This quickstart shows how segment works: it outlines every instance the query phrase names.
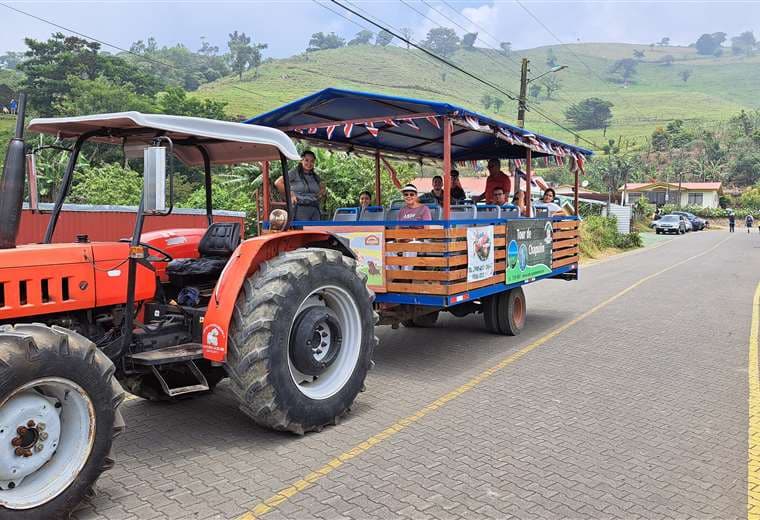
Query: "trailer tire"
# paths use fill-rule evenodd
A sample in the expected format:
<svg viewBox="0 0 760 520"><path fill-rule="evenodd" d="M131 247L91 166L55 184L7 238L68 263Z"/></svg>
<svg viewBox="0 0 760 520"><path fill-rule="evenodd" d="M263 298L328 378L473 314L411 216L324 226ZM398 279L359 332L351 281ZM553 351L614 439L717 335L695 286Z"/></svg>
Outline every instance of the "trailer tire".
<svg viewBox="0 0 760 520"><path fill-rule="evenodd" d="M246 280L237 300L230 329L226 368L230 376L232 390L240 402L241 409L260 425L277 430L286 430L299 434L321 430L324 426L337 423L349 410L359 392L364 389L364 382L377 341L373 330L378 317L372 310L374 295L366 286L366 276L359 273L354 259L330 249L308 248L283 253L265 263Z"/></svg>
<svg viewBox="0 0 760 520"><path fill-rule="evenodd" d="M90 495L97 479L115 463L110 457L112 441L125 427L118 408L126 395L114 375L115 369L111 360L90 341L76 332L60 327L35 323L0 326L0 446L0 517L7 520L66 519L82 500Z"/></svg>
<svg viewBox="0 0 760 520"><path fill-rule="evenodd" d="M505 335L514 336L519 335L525 325L527 312L525 297L522 287L517 287L499 294L498 303L499 312L498 317L500 333Z"/></svg>
<svg viewBox="0 0 760 520"><path fill-rule="evenodd" d="M499 325L498 312L499 314L498 298L499 294L493 294L495 295L488 296L482 299L483 311L485 326L488 331L494 334L502 334Z"/></svg>

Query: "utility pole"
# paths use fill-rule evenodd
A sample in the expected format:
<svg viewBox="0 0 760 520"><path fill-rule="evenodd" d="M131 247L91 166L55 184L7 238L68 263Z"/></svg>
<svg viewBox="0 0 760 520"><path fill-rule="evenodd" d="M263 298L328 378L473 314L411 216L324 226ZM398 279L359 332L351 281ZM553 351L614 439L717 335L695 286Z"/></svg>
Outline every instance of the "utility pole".
<svg viewBox="0 0 760 520"><path fill-rule="evenodd" d="M518 110L517 125L522 128L525 122L526 100L526 95L528 80L528 68L529 60L523 57L522 61L521 72L520 89L518 103Z"/></svg>

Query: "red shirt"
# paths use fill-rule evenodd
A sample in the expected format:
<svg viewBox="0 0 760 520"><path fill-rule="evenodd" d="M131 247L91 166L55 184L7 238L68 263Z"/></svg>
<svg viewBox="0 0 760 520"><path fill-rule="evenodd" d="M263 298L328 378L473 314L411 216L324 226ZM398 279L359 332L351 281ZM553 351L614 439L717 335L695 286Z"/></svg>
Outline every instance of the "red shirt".
<svg viewBox="0 0 760 520"><path fill-rule="evenodd" d="M495 175L488 175L486 183L485 196L487 203L493 203L494 201L493 190L498 187L502 188L507 196L511 193L511 184L510 177L502 172L500 172Z"/></svg>

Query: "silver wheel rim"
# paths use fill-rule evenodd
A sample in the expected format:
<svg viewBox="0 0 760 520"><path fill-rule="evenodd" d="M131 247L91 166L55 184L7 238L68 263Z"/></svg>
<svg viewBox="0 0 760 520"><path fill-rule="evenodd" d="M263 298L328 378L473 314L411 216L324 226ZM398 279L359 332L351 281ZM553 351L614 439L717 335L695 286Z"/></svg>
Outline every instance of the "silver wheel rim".
<svg viewBox="0 0 760 520"><path fill-rule="evenodd" d="M316 400L324 400L338 393L350 379L357 365L361 351L362 333L361 318L358 307L354 299L345 289L331 285L320 287L309 294L300 305L293 319L289 333L288 356L288 366L292 380L300 392L308 398ZM327 307L336 314L342 333L342 345L334 362L320 376L307 376L296 369L289 353L289 345L292 340L293 325L301 313L314 306L323 306ZM328 333L326 337L328 342L332 339ZM325 357L328 351L324 351L320 357Z"/></svg>
<svg viewBox="0 0 760 520"><path fill-rule="evenodd" d="M70 486L80 473L89 458L95 439L95 410L89 395L77 384L65 378L51 377L34 380L18 388L0 404L0 506L15 510L29 509L40 506L54 499ZM36 438L31 456L18 455L12 439L20 437L18 428L34 422L34 437L27 436L27 439Z"/></svg>

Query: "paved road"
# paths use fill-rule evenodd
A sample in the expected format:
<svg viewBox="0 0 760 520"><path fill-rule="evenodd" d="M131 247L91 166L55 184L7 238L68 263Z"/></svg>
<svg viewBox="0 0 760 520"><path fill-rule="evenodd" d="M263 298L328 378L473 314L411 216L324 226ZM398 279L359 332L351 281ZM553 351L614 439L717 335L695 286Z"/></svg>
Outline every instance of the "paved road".
<svg viewBox="0 0 760 520"><path fill-rule="evenodd" d="M523 335L513 339L485 334L480 317L444 318L434 330L381 328L377 364L347 421L320 433L299 437L260 430L242 415L224 387L212 396L168 406L132 399L123 408L129 430L116 441L117 466L100 480L98 496L76 514L76 519L230 519L254 511L265 518L636 518L737 518L746 516L747 472L747 370L752 298L759 276L760 236L703 231L584 268L579 282L545 281L526 288L530 317Z"/></svg>

